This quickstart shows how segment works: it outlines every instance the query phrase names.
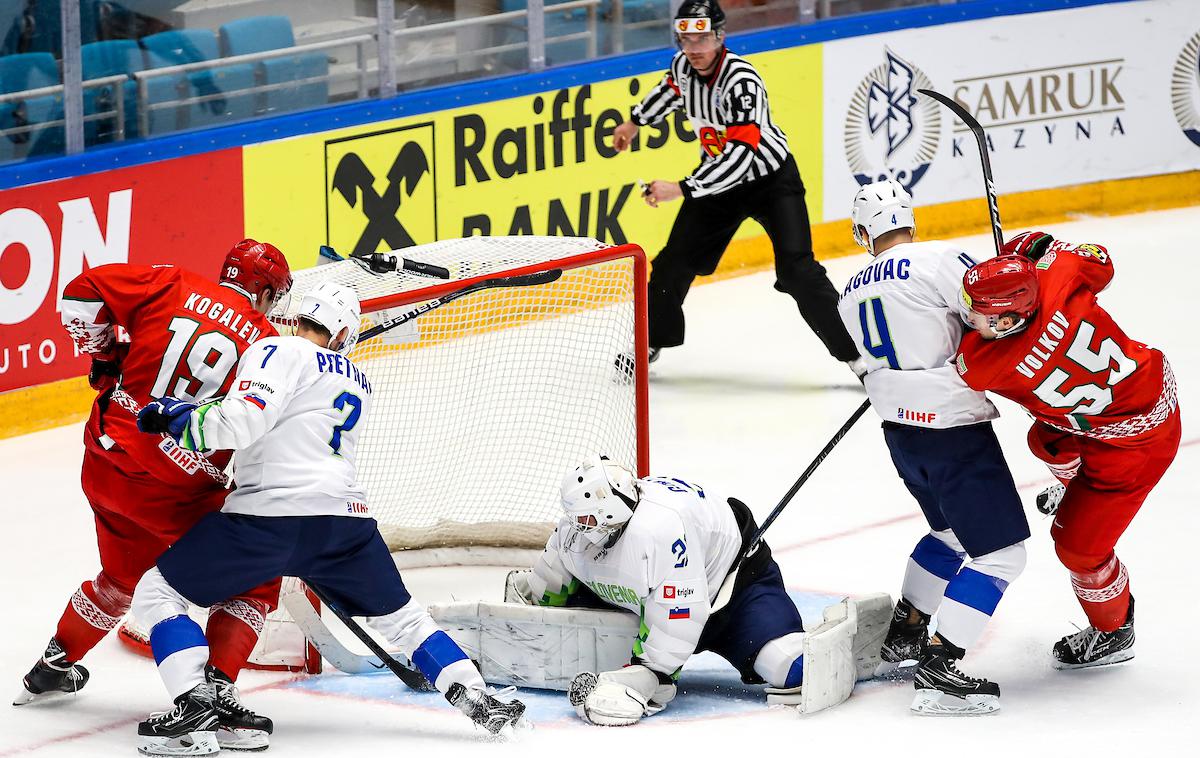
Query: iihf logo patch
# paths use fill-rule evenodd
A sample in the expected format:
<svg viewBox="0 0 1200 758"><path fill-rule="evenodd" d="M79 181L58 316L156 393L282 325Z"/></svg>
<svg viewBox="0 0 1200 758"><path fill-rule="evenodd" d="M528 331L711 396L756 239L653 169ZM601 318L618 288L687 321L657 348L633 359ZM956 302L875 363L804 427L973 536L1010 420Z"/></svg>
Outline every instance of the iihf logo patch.
<svg viewBox="0 0 1200 758"><path fill-rule="evenodd" d="M935 156L940 139L941 115L936 101L918 96L917 89L934 87L931 80L917 67L885 48L885 60L862 80L851 99L845 123L844 138L846 156L850 170L860 185L893 178L910 193L926 172Z"/></svg>
<svg viewBox="0 0 1200 758"><path fill-rule="evenodd" d="M1184 134L1194 144L1200 147L1200 32L1196 32L1184 47L1176 61L1171 80L1171 90L1172 104L1175 116Z"/></svg>

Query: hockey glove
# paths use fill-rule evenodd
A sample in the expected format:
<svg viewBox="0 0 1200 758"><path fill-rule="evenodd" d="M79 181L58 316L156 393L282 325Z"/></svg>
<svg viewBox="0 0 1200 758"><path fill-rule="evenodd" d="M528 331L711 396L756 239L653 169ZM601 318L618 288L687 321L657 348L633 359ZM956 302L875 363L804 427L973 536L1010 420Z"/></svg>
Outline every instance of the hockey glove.
<svg viewBox="0 0 1200 758"><path fill-rule="evenodd" d="M188 424L192 411L196 408L197 404L168 396L149 402L138 414L137 425L140 431L153 434L160 433L167 433L188 449L196 449L186 444L181 438L188 435Z"/></svg>
<svg viewBox="0 0 1200 758"><path fill-rule="evenodd" d="M121 373L119 363L115 360L93 356L88 376L89 385L98 392L103 392L114 388Z"/></svg>
<svg viewBox="0 0 1200 758"><path fill-rule="evenodd" d="M1013 237L1002 246L1001 253L1005 255L1019 255L1036 262L1043 256L1054 241L1053 237L1043 232L1037 231L1026 231Z"/></svg>

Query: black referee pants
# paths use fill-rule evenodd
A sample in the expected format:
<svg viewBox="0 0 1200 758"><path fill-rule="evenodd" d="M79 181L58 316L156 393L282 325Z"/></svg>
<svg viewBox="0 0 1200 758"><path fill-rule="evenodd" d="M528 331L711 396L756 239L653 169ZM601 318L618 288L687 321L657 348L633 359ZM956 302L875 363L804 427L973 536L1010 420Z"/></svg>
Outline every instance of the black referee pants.
<svg viewBox="0 0 1200 758"><path fill-rule="evenodd" d="M810 225L805 200L805 189L792 155L776 173L720 194L696 198L684 198L665 247L654 260L648 286L649 346L659 348L681 345L684 341L685 324L682 304L696 276L712 274L742 221L750 217L762 225L773 245L777 280L774 287L794 297L802 317L835 359L847 361L859 358L859 352L837 314L838 295L823 267L813 256Z"/></svg>

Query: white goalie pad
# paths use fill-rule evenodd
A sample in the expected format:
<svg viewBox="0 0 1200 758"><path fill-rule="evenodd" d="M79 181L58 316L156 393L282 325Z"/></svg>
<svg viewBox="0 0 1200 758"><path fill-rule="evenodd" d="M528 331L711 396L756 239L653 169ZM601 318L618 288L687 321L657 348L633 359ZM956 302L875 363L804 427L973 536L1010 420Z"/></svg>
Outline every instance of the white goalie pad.
<svg viewBox="0 0 1200 758"><path fill-rule="evenodd" d="M620 668L630 661L633 642L637 635L639 623L635 615L620 611L543 607L509 603L479 602L456 602L430 605L428 611L434 619L479 667L487 683L566 691L575 675L582 671L606 671Z"/></svg>
<svg viewBox="0 0 1200 758"><path fill-rule="evenodd" d="M436 621L479 666L487 683L567 691L573 678L581 671L612 671L628 664L639 623L635 615L619 611L528 606L519 603L457 602L431 605L428 610ZM890 596L880 593L856 599L846 599L825 609L823 623L805 635L804 685L799 703L801 712L813 713L846 700L856 681L873 677L892 612Z"/></svg>
<svg viewBox="0 0 1200 758"><path fill-rule="evenodd" d="M881 593L857 599L845 598L840 604L825 607L823 624L806 633L804 641L804 674L798 709L803 713L814 713L839 704L849 697L857 680L870 678L879 662L879 654L892 614L892 604L889 595Z"/></svg>

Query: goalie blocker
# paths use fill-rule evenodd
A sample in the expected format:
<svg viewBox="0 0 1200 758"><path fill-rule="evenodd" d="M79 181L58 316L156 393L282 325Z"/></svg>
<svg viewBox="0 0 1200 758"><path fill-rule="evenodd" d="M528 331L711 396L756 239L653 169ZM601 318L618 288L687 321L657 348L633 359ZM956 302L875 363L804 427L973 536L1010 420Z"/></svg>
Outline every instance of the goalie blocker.
<svg viewBox="0 0 1200 758"><path fill-rule="evenodd" d="M528 570L510 573L503 602L460 602L430 605L429 613L479 667L487 683L567 691L578 676L580 681L572 694L572 703L585 697L596 682L596 675L589 672L618 670L629 663L630 650L638 634L638 619L632 614L616 610L530 606L521 586L527 586ZM794 691L769 691L768 704L796 705L801 713L813 713L838 704L849 698L856 681L872 677L879 662L879 653L891 616L892 601L888 595L881 593L859 598L847 598L824 609L824 622L804 635L804 684Z"/></svg>

